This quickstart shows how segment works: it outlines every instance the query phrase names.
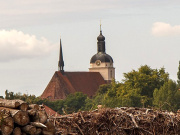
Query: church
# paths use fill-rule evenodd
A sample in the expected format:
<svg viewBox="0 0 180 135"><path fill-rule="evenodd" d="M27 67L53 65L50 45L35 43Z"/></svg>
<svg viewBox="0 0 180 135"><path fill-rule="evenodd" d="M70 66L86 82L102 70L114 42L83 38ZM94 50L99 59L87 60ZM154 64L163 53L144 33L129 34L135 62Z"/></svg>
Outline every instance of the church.
<svg viewBox="0 0 180 135"><path fill-rule="evenodd" d="M89 72L88 71L84 72L85 71L74 72L64 71L64 65L63 54L61 40L60 38L60 50L59 54L58 71L55 72L52 78L47 86L41 96L42 99L46 98L50 100L53 100L64 99L68 96L66 95L77 92L81 92L88 95L90 97L94 96L100 85L110 83L114 78L115 80L115 69L113 66L113 60L111 56L106 53L105 41L105 37L102 35L101 24L100 27L100 34L97 38L97 53L91 57L90 61L90 65Z"/></svg>

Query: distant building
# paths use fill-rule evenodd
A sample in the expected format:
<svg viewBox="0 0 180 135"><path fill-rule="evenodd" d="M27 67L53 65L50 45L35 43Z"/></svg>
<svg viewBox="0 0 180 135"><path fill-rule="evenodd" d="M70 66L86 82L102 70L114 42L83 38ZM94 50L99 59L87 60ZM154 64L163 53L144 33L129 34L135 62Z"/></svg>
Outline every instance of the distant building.
<svg viewBox="0 0 180 135"><path fill-rule="evenodd" d="M113 60L111 56L107 54L106 55L105 46L105 38L102 34L102 30L100 28L100 34L97 38L98 42L97 43L97 53L93 56L92 57L90 61L90 65L89 72L81 72L83 71L75 72L68 72L64 71L64 65L62 48L61 39L60 40L60 50L58 66L59 69L54 74L52 78L43 93L42 92L41 98L47 98L51 100L64 99L66 98L68 94L74 93L77 92L81 92L88 95L90 97L91 97L95 94L98 89L100 85L108 83L110 83L113 78L115 78L115 69L113 66Z"/></svg>

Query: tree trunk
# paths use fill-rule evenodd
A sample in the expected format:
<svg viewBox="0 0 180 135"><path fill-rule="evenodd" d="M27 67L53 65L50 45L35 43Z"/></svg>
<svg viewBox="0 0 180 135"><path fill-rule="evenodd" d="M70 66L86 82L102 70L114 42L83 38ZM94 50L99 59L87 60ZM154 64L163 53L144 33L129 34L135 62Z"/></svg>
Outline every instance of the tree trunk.
<svg viewBox="0 0 180 135"><path fill-rule="evenodd" d="M20 104L19 102L15 100L11 100L3 99L0 98L0 107L6 107L11 108L15 109L13 108L18 108Z"/></svg>
<svg viewBox="0 0 180 135"><path fill-rule="evenodd" d="M31 135L35 135L36 131L36 127L35 127L31 125L27 125L23 127L22 130L24 132Z"/></svg>
<svg viewBox="0 0 180 135"><path fill-rule="evenodd" d="M1 123L1 125L2 135L10 135L12 133L14 126L14 122L13 117L12 119L9 115L8 117L2 119L0 123Z"/></svg>
<svg viewBox="0 0 180 135"><path fill-rule="evenodd" d="M2 107L0 107L0 110L5 110L9 111L14 120L14 122L21 126L24 126L28 124L29 122L29 117L27 112L19 110L13 109Z"/></svg>
<svg viewBox="0 0 180 135"><path fill-rule="evenodd" d="M14 127L13 134L14 135L21 135L22 133L20 127L16 127L15 129Z"/></svg>

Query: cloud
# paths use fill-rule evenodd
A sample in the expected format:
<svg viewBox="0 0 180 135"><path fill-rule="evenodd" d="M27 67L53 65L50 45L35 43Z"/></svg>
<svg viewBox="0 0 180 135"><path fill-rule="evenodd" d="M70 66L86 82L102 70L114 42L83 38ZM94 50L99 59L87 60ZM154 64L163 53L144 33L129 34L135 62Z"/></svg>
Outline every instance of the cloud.
<svg viewBox="0 0 180 135"><path fill-rule="evenodd" d="M155 22L153 25L152 30L152 34L155 36L178 36L179 35L180 37L180 25L177 25L173 26L167 23L161 22Z"/></svg>
<svg viewBox="0 0 180 135"><path fill-rule="evenodd" d="M9 61L17 59L28 58L32 58L44 56L50 53L53 49L54 45L50 44L50 43L46 38L42 37L39 39L37 39L35 35L24 34L22 31L12 30L9 31L5 30L0 30L0 61Z"/></svg>

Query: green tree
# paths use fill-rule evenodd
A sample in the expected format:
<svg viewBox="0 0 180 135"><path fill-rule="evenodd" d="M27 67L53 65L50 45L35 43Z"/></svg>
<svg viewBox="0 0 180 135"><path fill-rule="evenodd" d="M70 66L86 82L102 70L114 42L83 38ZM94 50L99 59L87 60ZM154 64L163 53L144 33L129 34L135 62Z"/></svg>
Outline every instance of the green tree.
<svg viewBox="0 0 180 135"><path fill-rule="evenodd" d="M82 108L84 108L86 102L85 102L87 98L87 95L84 94L80 92L77 92L73 94L69 94L65 100L64 101L64 107L66 108L64 108L67 113L71 113L76 112Z"/></svg>
<svg viewBox="0 0 180 135"><path fill-rule="evenodd" d="M180 62L179 60L179 65L177 75L177 80L179 87L180 85Z"/></svg>
<svg viewBox="0 0 180 135"><path fill-rule="evenodd" d="M135 89L139 91L139 93L141 96L145 96L150 99L153 97L153 93L155 88L157 88L159 89L164 83L168 81L169 77L169 74L165 72L165 70L164 68L156 69L152 69L148 66L146 65L139 67L138 71L133 70L133 71L126 73L124 73L124 77L125 79L123 81L125 86L125 90Z"/></svg>
<svg viewBox="0 0 180 135"><path fill-rule="evenodd" d="M154 90L153 97L154 100L153 101L154 106L155 106L161 109L174 111L175 110L177 109L177 105L175 96L178 91L177 90L177 86L176 82L175 82L171 80L167 81L169 82L164 83L164 85L159 88L161 89L157 89L157 88Z"/></svg>

